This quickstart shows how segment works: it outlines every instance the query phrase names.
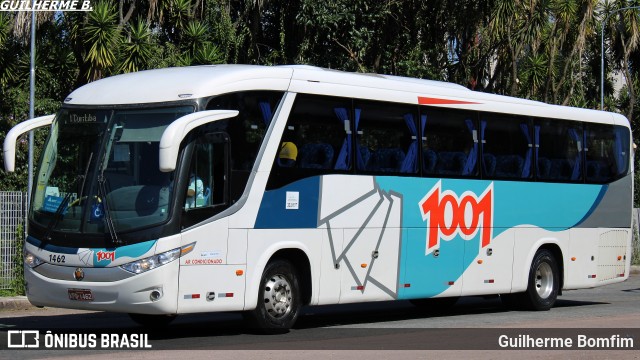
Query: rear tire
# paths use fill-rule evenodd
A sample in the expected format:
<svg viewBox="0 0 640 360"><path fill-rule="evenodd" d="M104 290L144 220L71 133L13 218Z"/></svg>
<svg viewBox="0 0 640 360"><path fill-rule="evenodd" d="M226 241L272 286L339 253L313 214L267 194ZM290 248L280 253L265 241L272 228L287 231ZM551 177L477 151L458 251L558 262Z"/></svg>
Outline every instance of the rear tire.
<svg viewBox="0 0 640 360"><path fill-rule="evenodd" d="M536 254L532 262L529 273L528 286L526 292L521 294L521 302L524 307L531 310L542 311L549 310L556 303L560 285L558 265L552 252L546 249L540 249Z"/></svg>
<svg viewBox="0 0 640 360"><path fill-rule="evenodd" d="M302 305L298 277L294 267L289 261L283 260L274 260L265 267L259 288L257 304L255 309L249 313L252 325L257 328L262 332L270 334L282 333L286 332L293 326L299 315Z"/></svg>
<svg viewBox="0 0 640 360"><path fill-rule="evenodd" d="M129 313L130 318L135 322L140 325L147 328L154 329L152 328L164 327L168 326L176 317L176 315L161 315L139 314Z"/></svg>

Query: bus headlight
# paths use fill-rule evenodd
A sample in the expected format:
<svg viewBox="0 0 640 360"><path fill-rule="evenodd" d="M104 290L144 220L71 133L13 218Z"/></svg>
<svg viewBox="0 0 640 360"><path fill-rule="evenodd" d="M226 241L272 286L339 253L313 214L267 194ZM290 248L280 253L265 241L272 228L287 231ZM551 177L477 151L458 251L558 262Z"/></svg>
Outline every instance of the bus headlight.
<svg viewBox="0 0 640 360"><path fill-rule="evenodd" d="M120 267L125 270L135 274L139 274L156 268L171 262L190 252L195 246L195 242L180 248L173 249L156 255L121 265Z"/></svg>
<svg viewBox="0 0 640 360"><path fill-rule="evenodd" d="M27 251L25 251L25 255L24 260L25 264L31 268L37 267L38 266L45 262L44 261L33 254Z"/></svg>

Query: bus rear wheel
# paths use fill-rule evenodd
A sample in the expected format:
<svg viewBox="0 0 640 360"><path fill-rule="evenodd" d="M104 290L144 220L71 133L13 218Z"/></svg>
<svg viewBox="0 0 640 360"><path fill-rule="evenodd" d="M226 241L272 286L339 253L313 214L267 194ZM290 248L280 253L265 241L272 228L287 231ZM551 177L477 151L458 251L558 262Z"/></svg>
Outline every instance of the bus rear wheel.
<svg viewBox="0 0 640 360"><path fill-rule="evenodd" d="M250 319L253 325L265 333L269 334L286 332L293 326L299 315L302 306L299 283L295 268L289 261L283 260L274 260L267 265L263 273L260 285L256 309L250 313Z"/></svg>
<svg viewBox="0 0 640 360"><path fill-rule="evenodd" d="M527 291L521 294L521 304L526 308L531 310L544 311L549 310L556 302L560 286L558 265L552 252L546 249L540 249L535 255L530 268Z"/></svg>

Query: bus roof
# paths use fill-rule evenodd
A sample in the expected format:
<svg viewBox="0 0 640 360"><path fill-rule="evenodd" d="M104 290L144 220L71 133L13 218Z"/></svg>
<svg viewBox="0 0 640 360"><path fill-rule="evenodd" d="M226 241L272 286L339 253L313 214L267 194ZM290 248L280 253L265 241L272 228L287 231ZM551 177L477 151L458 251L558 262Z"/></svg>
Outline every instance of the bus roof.
<svg viewBox="0 0 640 360"><path fill-rule="evenodd" d="M377 74L353 73L304 65L264 66L248 65L204 65L200 66L157 69L119 75L92 82L73 91L65 100L65 104L78 105L116 105L172 102L191 98L196 99L230 92L252 90L274 90L337 96L356 97L366 99L401 102L466 109L597 122L613 123L629 126L625 117L606 112L546 104L541 102L474 91L459 85L445 82Z"/></svg>

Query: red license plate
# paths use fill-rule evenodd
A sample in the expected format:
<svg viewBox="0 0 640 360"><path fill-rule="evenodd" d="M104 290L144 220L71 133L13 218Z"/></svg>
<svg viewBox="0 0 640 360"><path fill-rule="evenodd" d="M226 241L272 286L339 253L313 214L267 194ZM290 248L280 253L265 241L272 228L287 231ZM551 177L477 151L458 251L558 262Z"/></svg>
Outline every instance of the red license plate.
<svg viewBox="0 0 640 360"><path fill-rule="evenodd" d="M94 299L91 290L87 289L68 289L68 296L70 300L75 301L93 301Z"/></svg>

